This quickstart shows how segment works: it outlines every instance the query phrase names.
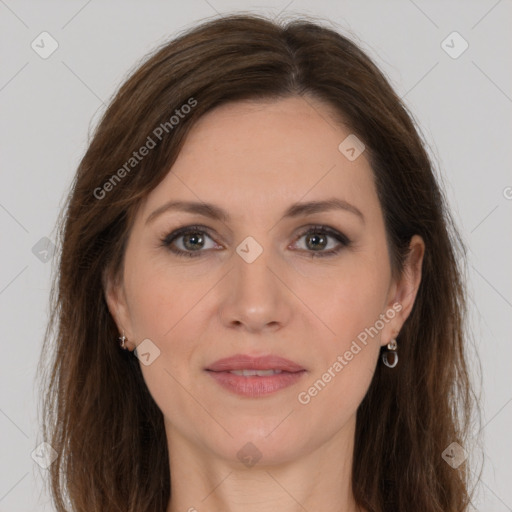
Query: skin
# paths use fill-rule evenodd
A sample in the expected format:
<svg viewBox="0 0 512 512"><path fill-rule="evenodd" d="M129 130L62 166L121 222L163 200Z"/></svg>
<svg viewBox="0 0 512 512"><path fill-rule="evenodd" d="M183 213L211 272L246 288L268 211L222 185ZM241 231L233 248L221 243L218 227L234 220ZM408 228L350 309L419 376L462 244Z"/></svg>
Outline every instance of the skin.
<svg viewBox="0 0 512 512"><path fill-rule="evenodd" d="M230 103L207 113L193 128L171 171L140 206L127 246L122 276L107 281L106 299L120 332L125 331L129 350L148 337L161 353L149 366L140 364L146 384L164 416L170 456L172 496L166 511L291 512L320 510L354 512L358 510L351 491L351 472L357 409L368 389L379 360L379 350L398 334L413 305L420 281L424 244L419 236L413 237L404 275L397 281L392 280L383 217L369 164L364 153L351 162L337 147L351 132L332 119L327 106L311 98L293 97L281 100ZM276 354L299 363L308 371L298 383L265 397L251 398L236 396L218 385L203 368L215 361L238 353L258 355ZM397 302L402 309L365 345L307 405L299 402L297 397L325 373L365 328L369 328ZM168 211L145 223L150 214L168 201L177 199L212 203L225 209L232 218L225 222L186 212ZM333 210L280 220L285 210L292 203L334 198L342 199L357 207L364 215L364 221L349 211ZM173 243L182 250L199 247L199 257L177 257L160 240L177 228L199 223L210 228L201 242L185 246L183 237ZM346 235L353 243L335 255L312 258L310 254L340 246L332 236L315 244L300 234L315 224L323 224ZM247 236L253 237L264 250L256 260L248 264L235 250ZM236 455L250 441L262 456L254 465L245 466Z"/></svg>

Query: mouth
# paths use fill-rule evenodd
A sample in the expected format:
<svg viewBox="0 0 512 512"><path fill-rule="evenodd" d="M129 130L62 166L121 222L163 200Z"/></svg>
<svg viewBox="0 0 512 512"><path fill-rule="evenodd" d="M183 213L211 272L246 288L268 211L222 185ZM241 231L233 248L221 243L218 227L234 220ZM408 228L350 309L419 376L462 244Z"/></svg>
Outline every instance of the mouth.
<svg viewBox="0 0 512 512"><path fill-rule="evenodd" d="M220 386L236 395L255 398L271 394L297 383L307 372L302 366L292 361L274 355L259 357L238 354L229 358L221 359L204 369Z"/></svg>
<svg viewBox="0 0 512 512"><path fill-rule="evenodd" d="M247 377L252 376L267 377L265 376L276 375L282 373L282 370L269 369L267 370L260 370L245 369L241 370L230 370L229 373L236 375Z"/></svg>
<svg viewBox="0 0 512 512"><path fill-rule="evenodd" d="M207 367L206 370L217 372L246 371L250 370L261 371L269 371L293 373L305 370L301 365L290 360L274 355L258 356L258 357L242 354L237 354L230 357L218 360Z"/></svg>

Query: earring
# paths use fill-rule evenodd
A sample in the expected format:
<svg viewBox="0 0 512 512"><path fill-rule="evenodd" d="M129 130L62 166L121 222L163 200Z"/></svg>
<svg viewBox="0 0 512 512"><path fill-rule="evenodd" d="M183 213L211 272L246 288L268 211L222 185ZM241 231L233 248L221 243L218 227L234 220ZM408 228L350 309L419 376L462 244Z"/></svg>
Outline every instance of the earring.
<svg viewBox="0 0 512 512"><path fill-rule="evenodd" d="M123 335L118 338L120 341L120 345L124 350L128 350L125 343L126 339L126 337L123 330Z"/></svg>
<svg viewBox="0 0 512 512"><path fill-rule="evenodd" d="M398 362L398 355L396 351L397 345L396 339L392 339L387 345L388 350L382 353L382 360L384 364L390 368L394 368Z"/></svg>

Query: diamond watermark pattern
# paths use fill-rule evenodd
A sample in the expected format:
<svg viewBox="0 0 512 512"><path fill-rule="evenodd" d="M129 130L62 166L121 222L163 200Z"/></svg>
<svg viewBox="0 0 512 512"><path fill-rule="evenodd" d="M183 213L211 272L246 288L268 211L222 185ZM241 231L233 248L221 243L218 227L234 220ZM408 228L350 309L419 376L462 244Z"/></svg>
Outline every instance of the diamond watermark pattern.
<svg viewBox="0 0 512 512"><path fill-rule="evenodd" d="M58 49L59 45L57 41L47 32L43 31L32 41L31 46L34 51L43 59L47 59Z"/></svg>
<svg viewBox="0 0 512 512"><path fill-rule="evenodd" d="M451 467L455 469L459 467L466 459L467 455L463 447L456 442L452 442L442 453L442 457Z"/></svg>
<svg viewBox="0 0 512 512"><path fill-rule="evenodd" d="M160 350L155 343L154 343L149 339L145 339L135 348L134 353L144 366L148 366L154 362L160 355Z"/></svg>
<svg viewBox="0 0 512 512"><path fill-rule="evenodd" d="M34 449L31 453L31 457L40 467L44 469L48 469L55 460L58 454L49 443L43 442Z"/></svg>
<svg viewBox="0 0 512 512"><path fill-rule="evenodd" d="M248 467L252 467L261 459L262 455L261 451L251 442L247 442L237 453L237 457L242 463Z"/></svg>
<svg viewBox="0 0 512 512"><path fill-rule="evenodd" d="M468 42L463 38L461 34L456 31L452 31L441 43L441 48L453 59L457 59L466 51L469 46Z"/></svg>
<svg viewBox="0 0 512 512"><path fill-rule="evenodd" d="M42 237L32 248L32 252L41 262L46 263L51 259L55 252L55 246L51 240L46 237Z"/></svg>
<svg viewBox="0 0 512 512"><path fill-rule="evenodd" d="M237 246L236 251L247 263L251 263L255 261L263 251L262 247L252 236L247 237Z"/></svg>
<svg viewBox="0 0 512 512"><path fill-rule="evenodd" d="M357 159L365 150L365 145L355 134L351 134L347 137L339 144L338 149L348 160L353 161Z"/></svg>

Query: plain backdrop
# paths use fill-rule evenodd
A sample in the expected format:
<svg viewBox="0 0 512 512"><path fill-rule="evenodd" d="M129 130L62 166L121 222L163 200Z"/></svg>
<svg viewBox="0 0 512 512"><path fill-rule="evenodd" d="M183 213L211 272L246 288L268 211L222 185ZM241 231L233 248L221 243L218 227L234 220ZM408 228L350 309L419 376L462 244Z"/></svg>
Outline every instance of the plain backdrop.
<svg viewBox="0 0 512 512"><path fill-rule="evenodd" d="M405 0L396 1L276 0L254 1L245 0L131 1L30 1L0 0L1 64L0 68L1 142L0 193L1 262L0 273L1 346L0 399L0 512L53 511L42 482L45 472L32 459L33 450L43 442L37 420L38 386L33 380L48 316L48 298L52 257L50 241L55 241L54 225L90 133L112 95L140 59L153 48L201 20L234 11L258 12L280 17L305 14L324 19L361 46L373 58L412 111L442 178L454 217L469 248L468 273L472 330L482 366L481 376L473 352L473 374L477 384L482 380L484 468L474 508L488 512L512 511L512 366L512 265L512 173L512 70L509 56L512 46L512 4L511 0L447 1ZM48 57L53 45L59 47Z"/></svg>

